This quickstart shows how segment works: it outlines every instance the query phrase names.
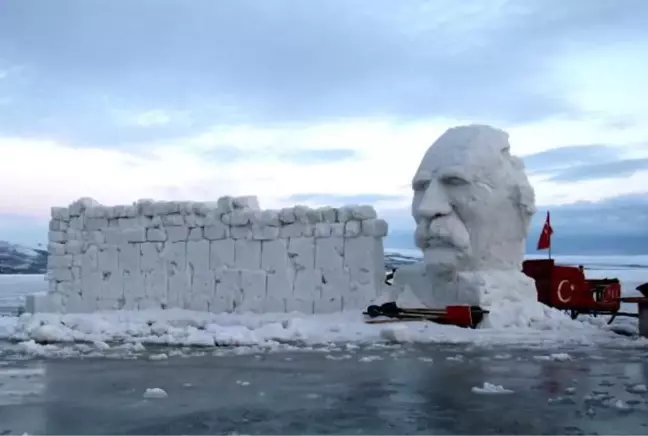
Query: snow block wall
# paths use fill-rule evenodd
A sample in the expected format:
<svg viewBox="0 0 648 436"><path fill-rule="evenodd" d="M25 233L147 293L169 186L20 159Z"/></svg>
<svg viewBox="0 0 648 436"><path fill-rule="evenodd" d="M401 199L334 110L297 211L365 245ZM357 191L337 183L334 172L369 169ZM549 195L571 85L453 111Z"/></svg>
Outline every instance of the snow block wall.
<svg viewBox="0 0 648 436"><path fill-rule="evenodd" d="M387 234L387 223L379 218L372 206L325 207L316 209L300 206L278 210L260 210L256 197L222 197L215 203L138 201L132 205L107 207L85 197L64 208L54 207L50 223L48 271L49 293L30 299L28 310L38 312L88 312L100 310L175 308L215 312L286 312L323 313L363 308L380 293L384 279L383 237Z"/></svg>

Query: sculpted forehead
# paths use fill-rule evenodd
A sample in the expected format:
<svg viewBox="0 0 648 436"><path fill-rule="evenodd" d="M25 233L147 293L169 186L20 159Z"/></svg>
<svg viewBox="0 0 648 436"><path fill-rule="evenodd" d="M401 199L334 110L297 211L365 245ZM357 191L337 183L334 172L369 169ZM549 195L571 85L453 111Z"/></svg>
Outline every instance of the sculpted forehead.
<svg viewBox="0 0 648 436"><path fill-rule="evenodd" d="M508 134L501 130L486 126L466 126L450 129L443 134L426 152L421 162L415 178L420 178L447 172L461 172L468 176L474 174L481 174L491 171L495 168L499 168L502 163L502 152L509 150Z"/></svg>

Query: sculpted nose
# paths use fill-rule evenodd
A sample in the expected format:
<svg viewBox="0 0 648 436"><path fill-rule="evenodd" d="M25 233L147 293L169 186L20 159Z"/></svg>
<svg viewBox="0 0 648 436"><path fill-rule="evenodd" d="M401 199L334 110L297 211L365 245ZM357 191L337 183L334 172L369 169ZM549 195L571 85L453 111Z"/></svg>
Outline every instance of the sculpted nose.
<svg viewBox="0 0 648 436"><path fill-rule="evenodd" d="M452 210L449 200L445 191L437 182L431 182L424 192L420 203L418 207L418 214L423 217L429 219L433 219L450 214Z"/></svg>

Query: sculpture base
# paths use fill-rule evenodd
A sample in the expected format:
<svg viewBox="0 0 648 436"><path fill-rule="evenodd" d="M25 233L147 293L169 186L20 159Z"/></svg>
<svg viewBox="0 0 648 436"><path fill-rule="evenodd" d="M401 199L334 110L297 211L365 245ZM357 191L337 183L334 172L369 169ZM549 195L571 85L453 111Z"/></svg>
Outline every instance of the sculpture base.
<svg viewBox="0 0 648 436"><path fill-rule="evenodd" d="M534 281L520 271L512 270L485 270L456 272L444 276L430 272L424 264L414 264L401 267L395 273L392 287L389 291L388 301L395 301L400 305L414 307L424 306L432 308L456 305L464 305L479 306L485 308L505 302L537 302L537 293Z"/></svg>

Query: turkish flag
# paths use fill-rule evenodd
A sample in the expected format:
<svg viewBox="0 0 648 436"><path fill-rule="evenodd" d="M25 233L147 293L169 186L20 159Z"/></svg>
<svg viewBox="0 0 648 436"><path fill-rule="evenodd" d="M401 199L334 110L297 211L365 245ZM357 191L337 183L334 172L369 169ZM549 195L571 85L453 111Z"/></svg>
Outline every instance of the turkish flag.
<svg viewBox="0 0 648 436"><path fill-rule="evenodd" d="M537 250L543 250L551 248L551 236L553 232L550 222L550 214L548 210L547 212L546 221L544 225L540 236L538 242L537 246Z"/></svg>

